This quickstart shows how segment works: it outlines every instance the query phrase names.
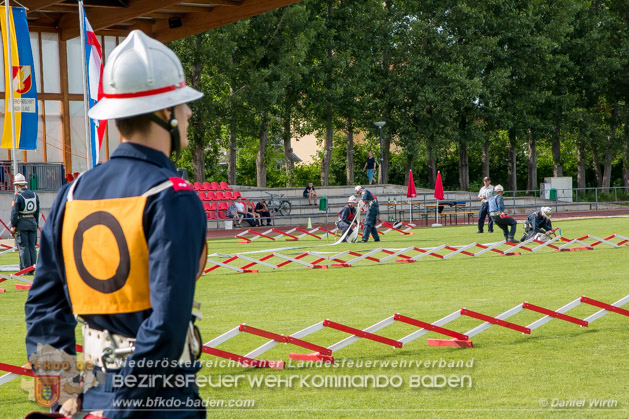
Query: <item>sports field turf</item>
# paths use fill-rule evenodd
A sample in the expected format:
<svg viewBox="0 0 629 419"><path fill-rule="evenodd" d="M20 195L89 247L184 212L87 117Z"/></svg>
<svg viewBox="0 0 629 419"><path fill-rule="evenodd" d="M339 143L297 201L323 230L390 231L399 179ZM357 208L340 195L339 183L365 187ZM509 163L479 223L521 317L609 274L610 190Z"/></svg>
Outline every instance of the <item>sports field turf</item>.
<svg viewBox="0 0 629 419"><path fill-rule="evenodd" d="M199 374L209 378L214 386L201 388L201 398L217 400L255 400L255 406L248 408L208 408L208 417L543 417L552 411L564 417L626 417L629 413L629 360L629 318L611 312L585 328L556 319L526 335L496 325L473 338L474 349L460 349L428 346L426 339L444 337L432 332L397 349L365 339L333 353L338 367L303 366L294 361L288 363L290 352L309 353L307 349L281 344L264 354L261 359L288 361L285 370L260 369L235 366L206 366ZM221 268L199 279L196 298L202 305L203 320L199 324L205 343L242 323L277 333L290 334L326 319L363 329L397 313L431 323L463 307L493 317L525 301L554 310L584 295L609 304L629 295L629 247L596 246L592 251L555 252L550 249L508 257L489 252L475 259L461 254L444 261L428 256L415 263L386 263L359 262L355 267L310 270L290 264L275 272L262 267L259 274L238 274ZM412 237L389 232L381 242L316 248L318 252L386 248L431 247L446 244L454 246L500 240L500 233L476 235L474 226L417 229ZM0 284L7 292L0 295L1 311L0 362L20 365L25 362L23 306L27 293L14 289L13 280ZM616 233L629 237L629 217L554 222L568 239L588 234L603 237ZM20 417L39 406L27 400L19 379L0 387L0 417ZM250 244L237 244L235 238L209 241L210 253L229 253L295 246L316 246L322 243L313 239L295 243L258 240ZM263 337L241 334L218 348L243 355L269 340ZM327 328L303 339L327 347L349 335ZM398 322L375 333L397 340L418 329ZM483 322L463 316L445 327L464 333ZM526 326L544 315L525 310L507 321ZM566 314L583 319L599 310L583 304ZM464 386L428 387L439 384L442 376L453 381L462 377ZM0 264L18 263L16 254L0 256ZM217 363L221 359L203 354L201 361ZM224 386L234 377L239 379L237 388ZM281 251L294 257L303 249ZM377 389L370 376L386 386ZM257 387L255 379L269 380ZM394 367L394 360L408 365Z"/></svg>

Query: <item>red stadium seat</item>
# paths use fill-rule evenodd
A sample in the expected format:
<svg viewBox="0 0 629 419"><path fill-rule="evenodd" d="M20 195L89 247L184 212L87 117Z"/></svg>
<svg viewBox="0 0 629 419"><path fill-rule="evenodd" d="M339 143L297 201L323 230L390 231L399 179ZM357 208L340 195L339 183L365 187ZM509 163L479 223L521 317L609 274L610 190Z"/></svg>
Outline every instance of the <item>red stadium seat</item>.
<svg viewBox="0 0 629 419"><path fill-rule="evenodd" d="M212 190L211 187L210 183L208 182L203 182L202 186L203 190L208 191Z"/></svg>
<svg viewBox="0 0 629 419"><path fill-rule="evenodd" d="M207 196L205 192L200 191L198 192L197 193L201 201L208 201Z"/></svg>
<svg viewBox="0 0 629 419"><path fill-rule="evenodd" d="M203 190L202 185L200 182L194 182L193 187L193 188L195 191L199 191Z"/></svg>
<svg viewBox="0 0 629 419"><path fill-rule="evenodd" d="M220 189L219 185L218 183L213 181L212 183L211 181L211 190L215 191L219 191Z"/></svg>
<svg viewBox="0 0 629 419"><path fill-rule="evenodd" d="M211 204L208 202L204 202L203 204L203 208L206 212L211 211Z"/></svg>
<svg viewBox="0 0 629 419"><path fill-rule="evenodd" d="M231 192L227 191L225 191L224 194L225 199L232 200L235 198L233 197Z"/></svg>
<svg viewBox="0 0 629 419"><path fill-rule="evenodd" d="M220 184L220 188L225 191L230 191L234 190L224 181L221 181Z"/></svg>
<svg viewBox="0 0 629 419"><path fill-rule="evenodd" d="M219 211L223 211L228 209L229 205L227 202L222 202L218 203L218 209Z"/></svg>
<svg viewBox="0 0 629 419"><path fill-rule="evenodd" d="M214 192L210 191L206 193L207 198L209 201L213 201L216 200L216 197Z"/></svg>
<svg viewBox="0 0 629 419"><path fill-rule="evenodd" d="M223 192L219 191L215 192L216 200L223 201L221 200L226 200L226 199Z"/></svg>
<svg viewBox="0 0 629 419"><path fill-rule="evenodd" d="M207 215L207 219L211 220L215 220L217 219L216 212L208 212Z"/></svg>
<svg viewBox="0 0 629 419"><path fill-rule="evenodd" d="M236 199L241 199L242 197L241 193L238 191L234 191L233 194L233 198Z"/></svg>

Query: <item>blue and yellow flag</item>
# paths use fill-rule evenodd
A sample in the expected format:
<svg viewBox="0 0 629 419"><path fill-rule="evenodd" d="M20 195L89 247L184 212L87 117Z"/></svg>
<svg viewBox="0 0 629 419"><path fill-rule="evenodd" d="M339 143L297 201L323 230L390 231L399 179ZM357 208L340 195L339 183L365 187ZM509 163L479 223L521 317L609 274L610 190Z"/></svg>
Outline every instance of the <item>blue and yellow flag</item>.
<svg viewBox="0 0 629 419"><path fill-rule="evenodd" d="M12 68L10 73L8 66L8 49L6 43L6 30L5 9L3 5L0 9L0 23L1 27L5 68L4 67L5 83L5 111L4 126L2 130L2 137L1 148L12 148L12 131L9 114L10 88L14 90L14 114L16 130L16 148L21 149L33 150L37 148L38 114L38 105L35 72L25 9L18 7L11 7L9 26L11 42L11 47Z"/></svg>

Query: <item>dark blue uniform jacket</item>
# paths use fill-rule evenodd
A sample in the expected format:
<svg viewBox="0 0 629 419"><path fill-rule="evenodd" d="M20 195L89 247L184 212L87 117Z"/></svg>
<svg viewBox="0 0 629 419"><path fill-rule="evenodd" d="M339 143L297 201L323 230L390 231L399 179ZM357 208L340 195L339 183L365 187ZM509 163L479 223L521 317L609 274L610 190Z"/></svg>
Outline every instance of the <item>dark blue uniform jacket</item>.
<svg viewBox="0 0 629 419"><path fill-rule="evenodd" d="M530 225L532 229L533 233L537 233L544 232L552 230L552 224L550 219L543 216L540 211L537 211L528 216L527 221Z"/></svg>
<svg viewBox="0 0 629 419"><path fill-rule="evenodd" d="M15 226L18 232L21 231L36 231L38 226L39 214L40 211L39 198L34 192L26 188L23 188L16 193L14 197L14 201L11 214L11 227ZM36 197L36 206L35 211L26 215L20 213L25 210L25 198L32 198Z"/></svg>
<svg viewBox="0 0 629 419"><path fill-rule="evenodd" d="M88 315L83 317L92 328L108 330L113 333L137 338L133 359L177 360L182 352L191 312L199 261L206 238L206 220L200 200L193 191L168 189L148 198L143 219L143 226L149 253L149 281L151 309L138 312L108 315ZM36 351L38 343L49 344L70 354L75 354L75 319L72 312L65 275L61 241L65 203L69 184L59 191L43 230L37 272L25 306L27 329L26 343L29 356ZM140 196L152 187L178 175L174 165L162 152L133 143L122 143L112 155L109 161L90 170L79 179L74 195L76 200L94 200ZM142 399L154 396L157 388L127 388L117 390L115 398ZM121 374L171 374L181 367L159 363L159 367L147 369L124 367ZM197 371L196 365L189 372Z"/></svg>

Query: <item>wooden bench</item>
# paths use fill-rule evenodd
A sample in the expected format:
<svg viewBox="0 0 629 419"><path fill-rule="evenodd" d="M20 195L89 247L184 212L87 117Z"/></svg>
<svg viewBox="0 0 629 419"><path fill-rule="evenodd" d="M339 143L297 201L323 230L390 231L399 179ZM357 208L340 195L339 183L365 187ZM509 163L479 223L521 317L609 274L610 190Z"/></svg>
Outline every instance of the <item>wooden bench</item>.
<svg viewBox="0 0 629 419"><path fill-rule="evenodd" d="M468 224L472 223L477 213L476 211L468 211L471 207L469 202L458 201L453 207L447 204L436 204L426 205L426 209L432 209L432 214L434 217L434 211L437 206L442 209L438 216L443 224L447 224L448 219L451 226L453 219L456 226L458 223L458 219L459 215L463 215L464 221ZM428 212L428 217L430 217L430 212ZM444 209L448 207L448 211Z"/></svg>

